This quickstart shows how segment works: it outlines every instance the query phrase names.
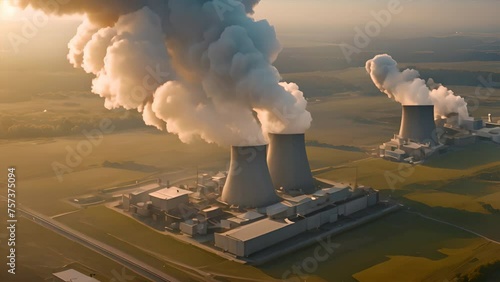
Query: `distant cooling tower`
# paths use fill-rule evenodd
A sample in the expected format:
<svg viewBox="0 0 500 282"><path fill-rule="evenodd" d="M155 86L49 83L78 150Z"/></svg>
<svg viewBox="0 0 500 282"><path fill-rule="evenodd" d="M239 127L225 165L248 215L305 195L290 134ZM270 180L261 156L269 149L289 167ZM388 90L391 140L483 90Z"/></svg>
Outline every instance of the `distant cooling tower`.
<svg viewBox="0 0 500 282"><path fill-rule="evenodd" d="M311 194L315 192L314 183L307 156L305 146L305 134L269 134L270 142L268 156L268 162L269 168L275 189L279 189L283 188L286 192L302 190L301 191L306 194Z"/></svg>
<svg viewBox="0 0 500 282"><path fill-rule="evenodd" d="M438 139L437 140L436 125L434 119L434 106L403 106L402 118L400 132L400 137L421 143L427 143L436 144Z"/></svg>
<svg viewBox="0 0 500 282"><path fill-rule="evenodd" d="M231 161L227 179L224 186L221 200L226 203L246 208L253 208L267 206L281 201L274 189L272 181L269 172L266 160L266 153L267 146L263 146L232 147L231 154Z"/></svg>

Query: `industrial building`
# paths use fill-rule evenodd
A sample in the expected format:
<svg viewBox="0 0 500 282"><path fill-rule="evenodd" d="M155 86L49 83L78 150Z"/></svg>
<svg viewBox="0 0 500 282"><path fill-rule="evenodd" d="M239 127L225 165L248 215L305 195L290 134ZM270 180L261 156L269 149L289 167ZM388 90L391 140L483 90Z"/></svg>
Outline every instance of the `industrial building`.
<svg viewBox="0 0 500 282"><path fill-rule="evenodd" d="M279 242L295 236L307 230L307 224L306 220L299 220L295 222L287 220L276 220L267 218L257 222L222 233L214 233L215 242L215 246L223 250L224 251L240 257L247 257L256 252L269 247Z"/></svg>
<svg viewBox="0 0 500 282"><path fill-rule="evenodd" d="M124 211L128 211L144 217L152 216L156 219L165 217L168 212L172 210L177 209L181 206L187 206L189 203L189 195L193 194L193 192L188 190L182 189L178 187L171 187L163 188L155 184L140 187L137 191L131 193L122 195L122 207Z"/></svg>
<svg viewBox="0 0 500 282"><path fill-rule="evenodd" d="M353 190L340 184L339 188L333 187L320 190L313 195L306 195L298 197L291 197L279 203L257 210L258 217L267 217L249 224L241 225L222 225L231 230L214 234L215 246L229 253L239 257L247 257L266 248L310 230L317 229L326 224L337 222L340 217L346 217L379 203L378 192L370 188Z"/></svg>
<svg viewBox="0 0 500 282"><path fill-rule="evenodd" d="M500 125L492 123L492 118L490 113L489 119L486 123L481 119L472 118L459 121L458 114L453 113L444 118L439 118L434 121L434 106L403 106L401 125L399 134L397 134L389 141L384 143L377 148L377 152L380 157L400 162L416 163L420 163L433 156L441 154L447 151L451 146L465 146L476 143L479 140L489 140L500 144L500 129L494 129Z"/></svg>
<svg viewBox="0 0 500 282"><path fill-rule="evenodd" d="M176 208L182 205L187 205L189 202L189 195L193 193L193 192L176 187L168 187L170 188L165 188L149 194L149 196L152 206L156 209L167 212Z"/></svg>
<svg viewBox="0 0 500 282"><path fill-rule="evenodd" d="M417 163L423 161L440 151L443 147L438 138L438 132L434 118L434 106L403 106L402 111L402 117L399 134L395 135L393 139L379 146L378 151L378 156L385 158L401 162Z"/></svg>
<svg viewBox="0 0 500 282"><path fill-rule="evenodd" d="M80 282L98 282L100 281L90 276L88 276L84 274L73 269L68 269L60 272L54 273L53 272L54 280L52 281L58 281L65 282L69 281Z"/></svg>
<svg viewBox="0 0 500 282"><path fill-rule="evenodd" d="M232 146L229 172L204 173L197 178L197 187L184 188L155 185L141 187L134 192L123 195L122 200L123 210L136 215L138 219L154 223L156 228L161 225L164 230L194 238L212 246L216 249L236 257L247 257L283 241L336 222L379 203L378 191L365 187L352 186L341 183L331 183L327 184L313 178L305 149L305 134L270 134L270 146Z"/></svg>

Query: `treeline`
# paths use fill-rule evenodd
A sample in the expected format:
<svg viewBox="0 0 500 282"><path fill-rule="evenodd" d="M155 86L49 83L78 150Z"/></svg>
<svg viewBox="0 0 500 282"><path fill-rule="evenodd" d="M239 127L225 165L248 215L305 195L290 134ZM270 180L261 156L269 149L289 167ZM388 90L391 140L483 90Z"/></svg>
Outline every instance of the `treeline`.
<svg viewBox="0 0 500 282"><path fill-rule="evenodd" d="M43 120L27 117L0 115L0 139L32 138L49 137L56 137L82 134L83 130L91 130L99 127L102 119L110 119L116 131L146 127L139 113L131 113L129 114L123 114L119 115L113 114L101 116L92 116L86 119L78 117L72 117L58 118L54 120Z"/></svg>
<svg viewBox="0 0 500 282"><path fill-rule="evenodd" d="M459 282L487 282L500 281L500 260L495 262L491 263L480 266L470 273L464 276L460 275L457 280Z"/></svg>

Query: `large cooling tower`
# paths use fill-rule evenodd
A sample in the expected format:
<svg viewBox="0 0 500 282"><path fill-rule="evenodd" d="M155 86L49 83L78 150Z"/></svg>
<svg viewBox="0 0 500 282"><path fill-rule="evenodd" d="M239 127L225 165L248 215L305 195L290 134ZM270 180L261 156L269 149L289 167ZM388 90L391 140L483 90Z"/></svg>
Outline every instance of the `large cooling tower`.
<svg viewBox="0 0 500 282"><path fill-rule="evenodd" d="M307 156L305 146L305 134L269 134L270 142L268 156L268 164L275 189L283 189L288 192L293 191L301 191L306 194L311 194L315 192L314 183Z"/></svg>
<svg viewBox="0 0 500 282"><path fill-rule="evenodd" d="M436 144L438 139L437 138L436 127L434 119L434 106L403 106L402 118L400 132L400 137L421 143L427 143Z"/></svg>
<svg viewBox="0 0 500 282"><path fill-rule="evenodd" d="M267 146L236 147L232 147L231 154L231 161L227 179L224 186L221 200L226 203L246 208L253 208L267 206L278 202L280 199L275 192L266 161L266 153Z"/></svg>

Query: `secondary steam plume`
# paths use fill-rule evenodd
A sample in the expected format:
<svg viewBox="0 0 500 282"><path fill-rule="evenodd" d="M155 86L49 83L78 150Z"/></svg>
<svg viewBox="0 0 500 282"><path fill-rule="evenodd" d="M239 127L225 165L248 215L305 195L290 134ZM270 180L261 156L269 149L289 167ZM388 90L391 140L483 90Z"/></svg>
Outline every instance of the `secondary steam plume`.
<svg viewBox="0 0 500 282"><path fill-rule="evenodd" d="M378 55L366 62L366 69L375 85L390 98L404 105L434 105L435 118L441 117L443 118L453 113L458 113L460 121L470 119L466 103L464 98L455 95L452 91L440 84L436 84L432 79L427 84L420 76L419 72L413 69L407 69L401 72L398 67L397 63L389 54Z"/></svg>
<svg viewBox="0 0 500 282"><path fill-rule="evenodd" d="M312 115L306 110L307 102L296 84L283 82L277 69L272 65L281 50L274 28L266 21L255 21L251 16L258 0L233 1L229 0L72 0L51 10L45 6L46 1L32 0L18 0L17 5L23 8L30 7L55 15L84 14L86 18L69 44L68 60L75 66L95 75L91 90L105 99L105 107L109 109L121 107L142 112L145 123L178 135L182 141L187 142L199 137L210 143L241 146L265 144L265 133L303 133L310 125Z"/></svg>

